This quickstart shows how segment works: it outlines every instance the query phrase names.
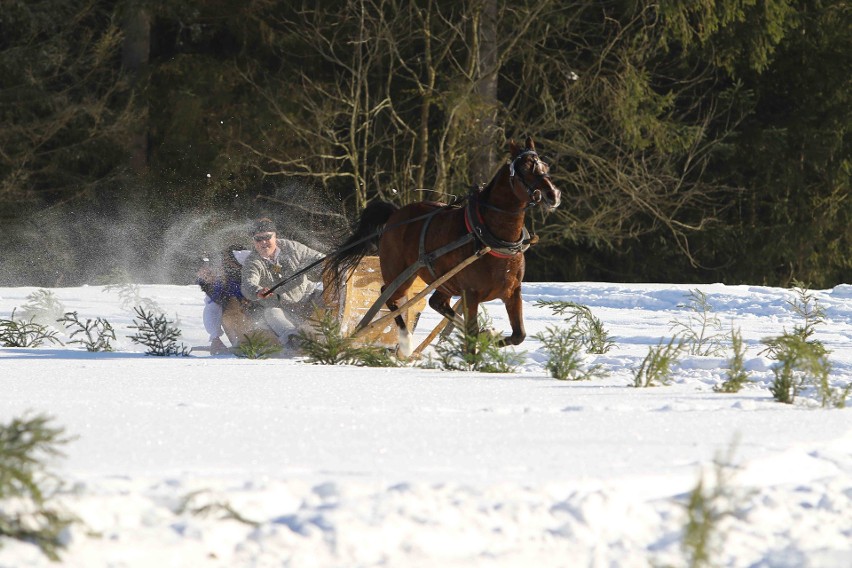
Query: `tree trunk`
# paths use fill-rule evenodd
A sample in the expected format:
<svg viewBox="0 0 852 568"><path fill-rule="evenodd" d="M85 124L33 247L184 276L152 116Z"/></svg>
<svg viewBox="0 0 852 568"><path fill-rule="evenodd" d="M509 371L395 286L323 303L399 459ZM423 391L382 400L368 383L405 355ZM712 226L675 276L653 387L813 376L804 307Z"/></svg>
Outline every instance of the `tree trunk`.
<svg viewBox="0 0 852 568"><path fill-rule="evenodd" d="M496 125L498 60L498 41L497 34L498 0L483 0L478 17L475 18L474 45L472 56L476 58L475 63L475 104L478 110L478 142L473 154L470 169L471 179L475 184L486 183L493 175L496 163L495 150L497 129Z"/></svg>
<svg viewBox="0 0 852 568"><path fill-rule="evenodd" d="M122 64L129 76L131 84L135 91L139 79L149 59L150 51L150 40L151 18L146 9L142 6L143 2L138 0L129 2L123 21L124 37L122 48ZM129 163L132 170L139 174L145 173L148 168L148 112L147 105L140 105L138 130L133 134L129 142L130 159Z"/></svg>

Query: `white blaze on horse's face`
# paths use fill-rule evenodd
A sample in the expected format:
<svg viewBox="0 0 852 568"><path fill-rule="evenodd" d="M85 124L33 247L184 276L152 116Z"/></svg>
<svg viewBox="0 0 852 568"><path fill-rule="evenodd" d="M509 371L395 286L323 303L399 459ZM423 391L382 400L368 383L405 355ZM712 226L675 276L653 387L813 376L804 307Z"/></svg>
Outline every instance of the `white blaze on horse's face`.
<svg viewBox="0 0 852 568"><path fill-rule="evenodd" d="M561 202L561 192L555 185L549 175L543 178L543 206L548 210L557 208Z"/></svg>

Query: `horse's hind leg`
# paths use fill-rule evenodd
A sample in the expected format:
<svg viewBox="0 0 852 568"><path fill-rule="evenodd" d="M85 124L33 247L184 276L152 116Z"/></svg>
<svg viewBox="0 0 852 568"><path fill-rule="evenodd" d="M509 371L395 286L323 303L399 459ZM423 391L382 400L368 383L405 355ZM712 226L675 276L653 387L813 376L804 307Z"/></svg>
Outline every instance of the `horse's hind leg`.
<svg viewBox="0 0 852 568"><path fill-rule="evenodd" d="M428 302L431 307L440 314L452 322L458 329L463 329L464 324L462 320L452 307L450 304L451 297L445 292L437 288L430 298Z"/></svg>
<svg viewBox="0 0 852 568"><path fill-rule="evenodd" d="M399 314L394 317L394 320L398 328L398 343L399 353L402 357L407 358L411 355L412 351L411 335L407 328L403 315ZM389 309L393 312L398 311L398 307L395 302L392 304L388 302Z"/></svg>
<svg viewBox="0 0 852 568"><path fill-rule="evenodd" d="M406 358L411 355L413 348L411 342L411 335L408 329L402 314L400 313L393 318L398 328L398 342L400 355ZM398 290L389 297L386 304L391 312L395 312L399 310L399 300L404 298L414 279L413 277L408 281L399 286ZM385 288L383 285L382 289L383 293Z"/></svg>

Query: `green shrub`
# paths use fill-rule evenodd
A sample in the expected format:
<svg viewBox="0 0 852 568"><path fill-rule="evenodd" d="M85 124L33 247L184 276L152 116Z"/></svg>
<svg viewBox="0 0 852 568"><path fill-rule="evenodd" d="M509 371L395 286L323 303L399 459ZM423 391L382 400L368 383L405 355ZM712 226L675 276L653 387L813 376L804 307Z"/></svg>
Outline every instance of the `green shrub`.
<svg viewBox="0 0 852 568"><path fill-rule="evenodd" d="M734 393L739 392L748 381L748 374L744 367L744 360L745 352L741 332L742 331L731 329L731 335L733 354L728 363L728 369L726 378L721 386L714 387L714 391L726 393Z"/></svg>
<svg viewBox="0 0 852 568"><path fill-rule="evenodd" d="M38 347L42 345L46 342L56 343L61 345L61 341L56 337L56 331L44 325L31 321L24 321L15 319L15 311L13 309L10 320L0 319L0 344L4 347Z"/></svg>
<svg viewBox="0 0 852 568"><path fill-rule="evenodd" d="M340 320L331 311L327 311L310 319L313 330L301 329L297 335L297 343L306 356L306 361L313 364L335 365L342 364L377 367L394 367L399 366L399 362L385 347L369 344L358 344L352 337L342 335Z"/></svg>
<svg viewBox="0 0 852 568"><path fill-rule="evenodd" d="M801 384L801 375L797 376L795 372L795 355L791 356L791 352L780 352L777 356L778 362L772 369L775 376L769 388L771 394L776 401L787 404L792 404L799 392Z"/></svg>
<svg viewBox="0 0 852 568"><path fill-rule="evenodd" d="M64 306L51 290L39 289L27 296L27 302L21 308L22 315L21 319L37 323L46 326L50 326L60 318L65 310Z"/></svg>
<svg viewBox="0 0 852 568"><path fill-rule="evenodd" d="M671 366L678 361L680 353L684 348L684 341L675 335L664 347L662 338L656 347L651 347L640 366L634 373L634 387L647 387L671 384L672 374Z"/></svg>
<svg viewBox="0 0 852 568"><path fill-rule="evenodd" d="M793 404L804 386L809 385L815 389L823 407L843 408L852 388L851 384L842 389L832 387L830 380L832 365L828 358L828 352L821 342L806 339L807 335L795 332L764 340L766 344L772 346L771 357L777 361L772 369L774 376L770 391L776 401L789 404Z"/></svg>
<svg viewBox="0 0 852 568"><path fill-rule="evenodd" d="M510 373L515 372L524 359L524 354L501 348L499 344L502 338L487 331L481 331L476 334L469 334L458 329L435 346L438 364L445 370L470 371L493 373ZM486 315L481 315L478 322L480 330L488 330L491 326L491 319Z"/></svg>
<svg viewBox="0 0 852 568"><path fill-rule="evenodd" d="M793 312L801 318L801 322L794 326L792 333L786 331L782 335L763 339L762 343L767 346L760 354L765 354L777 362L773 367L774 378L769 390L776 401L789 404L794 403L802 388L809 384L815 387L823 407L843 407L852 387L848 386L844 389L837 389L831 386L830 381L831 364L828 359L828 352L821 341L812 338L817 326L825 322L825 310L803 283L794 280L795 299L786 301Z"/></svg>
<svg viewBox="0 0 852 568"><path fill-rule="evenodd" d="M678 304L678 308L687 308L690 313L687 317L687 322L676 320L670 321L670 329L683 339L688 348L691 355L708 356L717 355L724 350L723 341L727 338L726 334L721 333L722 325L720 321L713 313L712 307L707 300L707 295L698 289L689 291L687 304Z"/></svg>
<svg viewBox="0 0 852 568"><path fill-rule="evenodd" d="M238 346L234 350L234 354L238 357L252 359L265 359L275 354L280 352L282 348L278 341L271 337L268 333L264 333L259 331L253 331L244 335Z"/></svg>
<svg viewBox="0 0 852 568"><path fill-rule="evenodd" d="M209 492L204 490L190 492L182 501L176 510L177 514L182 514L186 513L203 518L213 515L218 515L221 520L233 520L255 528L259 527L262 523L247 518L235 509L227 500L223 501L212 501L206 498ZM198 501L204 501L200 505Z"/></svg>
<svg viewBox="0 0 852 568"><path fill-rule="evenodd" d="M174 327L164 314L154 314L137 305L134 310L138 317L133 319L136 325L128 326L132 329L138 329L137 333L130 337L131 341L144 345L149 349L145 354L156 356L170 356L174 355L189 356L189 349L182 344L178 346L176 339L181 336L181 331Z"/></svg>
<svg viewBox="0 0 852 568"><path fill-rule="evenodd" d="M67 343L78 343L83 345L88 352L110 352L114 350L110 341L116 341L116 336L114 330L108 321L99 317L94 320L88 318L84 324L79 320L77 311L65 313L58 321L65 324L67 330L72 330L70 334L71 340ZM80 339L73 339L79 335Z"/></svg>
<svg viewBox="0 0 852 568"><path fill-rule="evenodd" d="M356 356L357 364L361 366L372 367L397 367L401 365L400 360L388 349L381 346L370 344L358 346Z"/></svg>
<svg viewBox="0 0 852 568"><path fill-rule="evenodd" d="M545 332L538 333L534 337L542 342L545 352L549 355L546 367L552 377L561 380L587 380L606 376L605 372L597 365L590 368L584 368L582 356L580 352L583 348L583 344L580 339L582 332L575 326L569 329L552 327L548 326Z"/></svg>
<svg viewBox="0 0 852 568"><path fill-rule="evenodd" d="M816 367L812 373L811 379L819 397L822 407L845 408L847 399L852 395L852 382L842 388L831 386L830 378L831 364L827 360L825 364L821 364Z"/></svg>
<svg viewBox="0 0 852 568"><path fill-rule="evenodd" d="M772 369L774 377L770 390L775 400L783 403L792 404L806 382L808 370L816 370L820 373L828 371L828 362L825 358L827 354L821 344L809 343L801 335L789 333L764 341L772 347L771 356L776 362Z"/></svg>
<svg viewBox="0 0 852 568"><path fill-rule="evenodd" d="M588 353L603 354L612 349L615 345L601 321L591 313L590 309L586 306L566 301L550 301L538 300L534 305L538 307L549 307L555 315L569 315L565 319L572 329L576 329L578 340Z"/></svg>
<svg viewBox="0 0 852 568"><path fill-rule="evenodd" d="M127 281L119 284L110 284L105 286L103 292L117 292L122 308L126 310L132 309L136 310L137 305L149 312L164 313L164 310L153 300L141 295L139 285ZM130 278L125 272L125 278Z"/></svg>
<svg viewBox="0 0 852 568"><path fill-rule="evenodd" d="M734 514L731 508L738 496L731 483L735 469L731 461L736 444L732 444L726 459L717 456L714 460L714 481L707 484L704 472L700 473L696 486L688 495L685 505L686 519L681 546L686 560L686 565L692 568L702 568L716 565L714 560L724 548L725 535L722 531L720 525L723 519Z"/></svg>
<svg viewBox="0 0 852 568"><path fill-rule="evenodd" d="M76 519L50 506L49 501L61 484L57 477L46 470L46 461L63 455L57 448L71 440L64 436L64 429L50 426L50 418L43 416L13 419L9 424L0 424L0 535L35 544L46 556L55 561L59 560L59 551L63 546L61 535L64 529L76 521Z"/></svg>
<svg viewBox="0 0 852 568"><path fill-rule="evenodd" d="M330 310L320 315L311 319L313 330L300 329L297 335L299 346L306 355L307 362L315 364L331 365L346 364L355 364L355 352L357 348L351 338L343 335L340 321Z"/></svg>
<svg viewBox="0 0 852 568"><path fill-rule="evenodd" d="M787 347L778 342L783 337L793 336L797 337L803 342L815 345L817 349L824 349L823 343L812 338L817 326L825 322L825 310L817 301L811 292L798 281L793 281L796 286L794 290L795 298L786 302L791 308L793 312L801 318L801 324L794 325L793 332L787 332L785 328L783 336L767 338L762 341L767 347L759 355L765 354L771 358L778 359L778 351Z"/></svg>
<svg viewBox="0 0 852 568"><path fill-rule="evenodd" d="M787 303L796 314L800 316L802 321L800 325L794 325L793 334L799 336L806 341L815 341L810 339L815 331L816 326L824 323L826 314L824 307L820 305L813 294L808 289L806 285L798 281L794 280L794 291L797 297L792 300L788 300Z"/></svg>

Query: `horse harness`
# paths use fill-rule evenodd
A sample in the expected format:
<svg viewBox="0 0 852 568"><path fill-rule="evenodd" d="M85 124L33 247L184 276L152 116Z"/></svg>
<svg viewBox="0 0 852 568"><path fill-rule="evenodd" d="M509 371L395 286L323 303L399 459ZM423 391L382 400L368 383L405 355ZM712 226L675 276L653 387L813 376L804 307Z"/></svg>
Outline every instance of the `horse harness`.
<svg viewBox="0 0 852 568"><path fill-rule="evenodd" d="M431 252L426 251L425 242L428 229L435 216L447 207L438 208L426 217L420 232L418 261L411 268L411 272L405 271L409 276L424 265L434 279L438 278L433 263L439 257L474 241L478 252L484 247L490 247L489 254L497 258L507 259L523 253L538 239L531 236L526 226L522 226L522 233L518 241L507 241L499 238L489 229L483 218L481 208L493 209L506 214L522 214L527 208L535 206L541 199L540 190L529 185L526 180L515 172L515 162L524 156L531 154L535 156L536 162L540 162L538 154L533 151L527 151L518 155L510 164L510 180L519 179L527 190L530 200L524 208L516 212L502 210L478 199L478 192L473 191L468 195L464 213L464 217L467 233L458 239ZM541 174L540 178L549 177L549 174Z"/></svg>
<svg viewBox="0 0 852 568"><path fill-rule="evenodd" d="M509 164L510 184L517 178L522 183L530 199L525 207L516 212L503 210L478 199L478 192L472 191L468 196L464 216L467 233L455 241L431 252L425 251L425 241L428 228L435 215L445 208L438 209L427 216L420 233L418 264L422 263L429 271L433 278L438 278L433 266L433 260L476 239L478 250L486 246L490 248L489 254L498 258L509 258L525 252L538 238L531 238L526 226L522 226L522 233L518 241L505 241L494 235L485 223L482 215L481 208L493 209L505 214L523 214L525 210L538 204L541 199L541 191L536 187L529 184L520 173L516 172L515 163L526 156L533 156L535 163L534 169L544 170L544 164L535 150L527 150L517 155ZM535 174L541 179L550 178L549 173Z"/></svg>
<svg viewBox="0 0 852 568"><path fill-rule="evenodd" d="M404 282L413 277L420 268L426 267L435 280L439 279L433 265L435 260L452 251L472 242L476 243L476 256L481 256L484 250L499 258L509 258L526 251L538 238L532 237L524 226L521 237L518 241L504 241L495 236L484 223L479 207L481 205L497 209L492 206L480 202L472 191L467 198L465 209L465 223L469 231L459 238L428 253L425 248L425 240L429 225L437 214L449 209L459 209L461 205L440 205L436 203L437 209L419 218L425 218L420 234L418 260L400 273L391 283L385 285L379 298L363 317L356 329L360 329L366 326L388 299ZM450 292L443 283L439 287L449 294Z"/></svg>

